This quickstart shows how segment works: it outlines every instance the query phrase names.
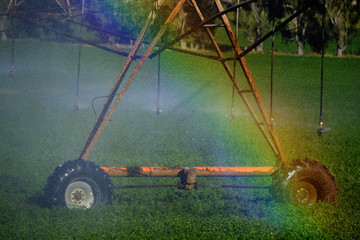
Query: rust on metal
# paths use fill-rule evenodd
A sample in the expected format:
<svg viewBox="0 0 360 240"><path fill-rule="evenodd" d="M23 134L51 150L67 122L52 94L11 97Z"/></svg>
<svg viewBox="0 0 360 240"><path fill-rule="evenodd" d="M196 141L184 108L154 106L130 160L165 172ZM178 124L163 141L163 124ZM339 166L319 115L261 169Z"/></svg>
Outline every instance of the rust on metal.
<svg viewBox="0 0 360 240"><path fill-rule="evenodd" d="M152 18L154 13L152 11L148 17L146 22L137 39L123 66L119 74L108 95L104 105L102 109L99 113L96 120L92 130L89 135L79 155L79 159L87 160L94 146L110 118L105 118L108 114L108 110L116 94L118 89L130 66L133 60L133 58L136 54L144 37L147 30L151 26Z"/></svg>
<svg viewBox="0 0 360 240"><path fill-rule="evenodd" d="M223 15L224 15L242 6L244 6L253 2L257 1L259 0L246 0L227 8L227 9L212 16L207 19L189 30L186 32L180 35L165 45L160 47L159 49L150 55L150 58L153 58L165 50L172 46L180 40L188 36L192 33L200 29L209 23Z"/></svg>
<svg viewBox="0 0 360 240"><path fill-rule="evenodd" d="M252 92L254 97L262 116L268 126L265 130L265 126L257 125L259 129L263 134L266 140L267 141L277 157L278 161L279 162L287 164L287 158L285 153L281 145L276 132L274 128L272 128L272 122L259 93L246 62L244 58L238 58L239 61ZM242 51L231 28L230 23L226 15L222 15L221 19L224 25L229 38L235 51L236 55L241 55ZM220 0L215 0L215 3L219 11L223 12L224 10ZM271 138L267 135L270 134ZM255 118L256 123L257 122Z"/></svg>
<svg viewBox="0 0 360 240"><path fill-rule="evenodd" d="M239 185L215 185L201 184L196 185L199 187L206 187L223 188L235 188L256 189L268 189L271 187L269 186L255 186Z"/></svg>
<svg viewBox="0 0 360 240"><path fill-rule="evenodd" d="M102 168L109 176L114 177L179 177L181 172L185 170L194 170L196 175L200 177L229 177L252 176L269 176L276 171L276 167L107 167L103 166Z"/></svg>
<svg viewBox="0 0 360 240"><path fill-rule="evenodd" d="M153 49L160 39L166 30L169 24L173 19L179 11L181 7L186 0L180 0L169 16L164 25L163 25L138 63L130 76L122 89L116 98L113 104L111 105L115 97L115 95L126 73L129 68L132 61L133 61L133 57L136 53L144 37L147 30L152 23L157 13L154 11L150 13L146 23L134 45L132 50L127 58L125 63L106 101L102 110L98 116L95 124L79 156L79 159L87 160L94 146L105 127L111 118L117 106L118 105L143 65L151 53Z"/></svg>
<svg viewBox="0 0 360 240"><path fill-rule="evenodd" d="M211 56L204 54L197 54L197 55L220 61L238 93L243 101L258 128L271 148L277 159L277 166L287 162L287 158L278 138L277 134L272 125L272 121L264 105L246 62L244 58L239 56L244 56L244 52L240 47L232 30L228 19L226 13L230 11L255 1L251 0L244 1L225 10L222 5L220 0L214 0L218 13L207 19L204 18L198 6L196 0L191 0L194 7L202 22L174 40L181 38L202 27L206 31L213 45L218 56ZM180 10L186 0L179 0L153 40L136 66L125 84L118 94L117 91L130 66L136 55L138 49L145 36L147 30L153 22L156 15L156 11L151 12L131 51L128 56L123 67L118 76L108 96L103 108L99 114L92 130L79 156L80 159L87 160L95 144L106 125L110 119L116 108L147 59L157 55L165 48L161 47L153 53L152 52L169 25ZM243 72L248 84L247 89L242 89L239 84L233 72L227 62L213 34L206 25L217 18L220 18L230 40L234 50L235 56L232 60L239 60ZM134 171L130 169L107 169L113 174L126 176L130 175L149 174L156 176L158 168L153 171L148 171L144 168L140 166L139 170ZM172 176L179 173L177 170L171 169L162 169L159 174ZM200 173L205 175L214 172L218 175L224 171L202 171L197 168L197 174ZM242 174L252 174L257 171L244 172L245 168L241 168ZM250 104L250 96L254 97L256 103ZM168 48L174 43L170 42ZM162 1L157 1L161 5ZM260 170L261 175L264 171ZM257 106L257 109L252 106Z"/></svg>
<svg viewBox="0 0 360 240"><path fill-rule="evenodd" d="M244 103L253 119L257 123L262 122L259 118L252 107L245 93L252 93L256 101L263 118L266 122L268 127L271 125L271 121L255 85L254 81L247 66L245 58L239 59L241 66L249 85L250 89L243 90L236 79L234 74L230 67L225 60L221 62L226 72L233 83L233 84ZM274 129L264 126L257 124L257 126L270 146L278 160L279 161L286 162L287 160L285 153L283 151ZM236 38L232 30L228 19L226 14L220 16L229 38L234 48L236 56L242 52L242 51L236 40ZM209 29L210 28L204 28L213 45L218 55L219 59L225 59L224 55L216 41L215 37ZM206 21L199 8L197 4L196 0L192 0L192 4L197 12L200 18L203 23ZM215 2L220 13L225 11L224 10L219 0L216 0Z"/></svg>
<svg viewBox="0 0 360 240"><path fill-rule="evenodd" d="M268 189L271 187L269 186L257 186L239 185L218 185L202 184L198 184L195 186L200 187L221 188L238 188L247 189ZM125 189L144 188L157 188L178 187L178 185L171 184L173 185L129 185L117 186L113 186L114 189Z"/></svg>

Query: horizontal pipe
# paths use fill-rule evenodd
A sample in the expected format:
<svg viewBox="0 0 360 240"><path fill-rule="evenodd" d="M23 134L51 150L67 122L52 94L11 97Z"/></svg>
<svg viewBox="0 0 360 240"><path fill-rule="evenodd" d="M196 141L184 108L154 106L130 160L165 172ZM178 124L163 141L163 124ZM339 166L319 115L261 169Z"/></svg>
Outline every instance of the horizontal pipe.
<svg viewBox="0 0 360 240"><path fill-rule="evenodd" d="M276 171L276 167L101 167L109 176L114 177L180 177L180 172L190 170L195 171L197 177L221 177L262 176L269 176Z"/></svg>
<svg viewBox="0 0 360 240"><path fill-rule="evenodd" d="M86 28L94 30L98 32L104 33L109 35L118 37L131 40L136 40L136 37L134 37L126 35L116 32L107 30L94 26L78 22L74 20L68 19L66 19L67 21L72 23L75 24L86 27ZM148 44L149 43L143 42L144 43Z"/></svg>
<svg viewBox="0 0 360 240"><path fill-rule="evenodd" d="M202 184L198 184L197 187L204 187L221 188L234 188L251 189L268 189L271 187L269 186L253 186L237 185L210 185Z"/></svg>
<svg viewBox="0 0 360 240"><path fill-rule="evenodd" d="M109 47L104 46L97 43L80 38L73 35L59 30L51 27L49 27L43 24L37 23L28 19L18 16L15 16L22 20L29 23L44 29L66 37L73 40L95 47L110 52L123 56L127 57L129 54L128 52L116 50ZM141 58L141 56L136 55L132 58L137 59Z"/></svg>
<svg viewBox="0 0 360 240"><path fill-rule="evenodd" d="M221 61L225 60L224 59L217 56L210 55L208 54L204 54L200 52L196 51L191 51L183 49L171 47L167 48L170 50L179 52L192 55L202 57L213 60Z"/></svg>
<svg viewBox="0 0 360 240"><path fill-rule="evenodd" d="M212 185L202 184L198 184L197 187L201 187L220 188L233 188L252 189L268 189L271 187L269 186L253 186L235 185ZM178 187L178 185L126 185L124 186L114 186L114 189L125 189L144 188L161 188L174 187Z"/></svg>
<svg viewBox="0 0 360 240"><path fill-rule="evenodd" d="M115 186L112 188L117 189L122 189L139 188L160 188L173 187L177 187L177 185L128 185L124 186Z"/></svg>

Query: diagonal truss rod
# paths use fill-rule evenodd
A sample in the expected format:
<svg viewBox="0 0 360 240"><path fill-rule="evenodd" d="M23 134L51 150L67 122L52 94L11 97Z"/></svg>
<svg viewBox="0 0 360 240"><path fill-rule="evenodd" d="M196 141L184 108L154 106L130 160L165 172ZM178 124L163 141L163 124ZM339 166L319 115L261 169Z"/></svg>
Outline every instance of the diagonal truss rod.
<svg viewBox="0 0 360 240"><path fill-rule="evenodd" d="M279 164L282 163L287 163L287 158L278 138L277 134L274 128L273 128L271 120L260 95L255 84L254 80L246 63L245 58L236 58L238 59L246 79L249 85L254 98L256 102L258 108L265 123L265 125L261 124L261 122L249 103L249 102L244 94L241 90L235 76L231 77L234 85L248 109L256 124L270 146L274 153L277 158ZM241 55L242 51L231 28L230 23L226 15L222 15L221 18L236 55ZM215 4L220 12L224 11L220 0L215 0Z"/></svg>
<svg viewBox="0 0 360 240"><path fill-rule="evenodd" d="M121 51L104 46L91 41L89 41L83 38L75 36L64 31L59 30L55 28L47 26L47 25L36 22L33 20L29 20L31 19L27 16L22 16L18 14L13 15L13 16L25 22L29 23L45 30L47 30L76 41L80 42L84 44L87 44L94 47L123 56L125 56L125 57L129 55L129 53L124 51ZM137 55L136 55L132 58L137 58L135 59L141 58Z"/></svg>
<svg viewBox="0 0 360 240"><path fill-rule="evenodd" d="M119 88L133 60L133 58L136 54L147 31L151 24L153 17L155 13L153 10L149 15L146 22L139 35L131 51L128 55L122 68L119 74L108 95L104 105L96 118L95 123L79 155L79 159L87 160L100 135L104 129L108 121L110 120L112 113L108 112Z"/></svg>
<svg viewBox="0 0 360 240"><path fill-rule="evenodd" d="M238 82L235 77L234 73L226 61L222 61L222 64L225 70L244 103L251 115L255 122L258 123L260 122L259 118L256 114L251 105L248 99L245 95L246 94L240 86ZM209 28L205 28L205 30L211 41L219 57L219 58L224 59L224 55L216 41L214 36ZM264 130L264 126L257 124L258 127L271 147L276 156L280 155L279 154L278 148L273 143L268 135ZM197 5L196 0L192 0L192 3L196 10L202 22L203 21L205 20L203 15L202 14L202 13ZM225 25L228 33L229 31L232 37L231 33L233 33L230 28L228 22L226 15L223 15L222 18L224 23L224 27ZM244 59L242 66L243 69L247 67ZM248 74L248 78L250 76L251 79L251 74ZM234 44L234 42L231 43Z"/></svg>
<svg viewBox="0 0 360 240"><path fill-rule="evenodd" d="M265 120L266 124L265 126L260 123L260 119L255 112L251 105L247 96L244 96L248 93L242 89L239 84L235 77L235 75L226 61L221 61L224 68L234 86L248 110L255 122L260 131L261 132L277 158L279 162L287 162L286 156L278 140L275 130L271 126L271 122L266 111L249 70L247 66L246 62L244 58L240 59L240 64L247 80L249 84L251 91L253 94L264 120ZM238 55L242 52L237 42L234 34L230 26L230 24L226 15L222 15L221 18L235 51L235 54ZM216 41L214 36L210 30L210 29L205 27L205 30L213 45L220 59L224 59L224 55ZM192 0L192 3L196 10L202 22L205 21L204 17L196 2L196 0ZM223 10L222 6L219 0L215 0L216 6L221 13Z"/></svg>
<svg viewBox="0 0 360 240"><path fill-rule="evenodd" d="M197 4L196 0L191 0L192 4L195 8L201 20L200 24L196 26L186 33L187 35L202 27L205 29L215 49L218 56L216 60L220 61L238 93L245 104L253 119L277 158L277 165L286 164L287 159L283 149L281 146L276 132L272 125L270 117L264 105L251 74L246 62L243 57L248 51L242 51L235 37L226 14L227 13L248 3L254 2L256 0L250 0L244 1L225 10L223 8L220 0L215 0L216 6L219 12L210 18L205 20ZM169 25L180 10L186 0L179 0L177 4L161 28L136 66L125 84L119 93L117 93L120 86L132 62L135 58L140 45L141 44L148 29L151 25L156 15L155 10L150 13L146 22L124 64L108 96L102 109L98 115L92 130L89 135L79 155L79 159L87 160L95 144L114 112L116 108L147 59L155 56L175 43L171 42L165 47L161 47L156 51L152 52ZM230 59L226 59L209 28L204 25L220 17L222 21L235 52L235 57L231 60L238 60L244 73L245 77L250 88L249 90L243 90L240 86L233 72L227 62ZM246 95L250 92L255 100L258 111L260 115L256 112ZM183 39L184 33L174 40ZM267 37L266 35L260 42L264 41ZM161 6L162 0L158 0ZM280 26L275 31L279 30Z"/></svg>
<svg viewBox="0 0 360 240"><path fill-rule="evenodd" d="M238 4L234 5L230 7L225 10L221 11L218 13L201 22L201 23L192 28L186 32L180 35L170 42L164 46L161 47L156 51L150 55L150 58L153 58L159 54L163 51L167 49L172 46L180 40L184 38L194 32L203 27L208 23L210 23L214 20L236 9L253 2L257 1L259 0L246 0Z"/></svg>
<svg viewBox="0 0 360 240"><path fill-rule="evenodd" d="M259 39L244 51L242 51L236 40L236 38L232 30L226 14L224 14L228 9L224 10L220 1L221 0L214 0L219 13L213 15L220 17L233 47L235 53L235 57L225 58L216 41L210 29L206 27L205 23L209 23L209 19L213 20L213 17L205 19L197 5L196 0L192 0L192 3L196 10L202 22L202 23L182 35L178 37L186 36L193 32L199 26L203 26L209 37L218 55L217 57L213 56L195 53L186 51L187 50L173 49L173 50L200 56L222 62L223 67L229 76L234 86L244 103L260 131L261 132L277 158L277 164L287 163L287 158L278 138L277 134L272 125L272 121L264 105L245 60L243 57L260 44L282 28L296 17L305 11L309 7L309 3L288 18L271 31L269 32ZM227 61L233 61L238 59L250 88L249 90L242 90L233 72L227 63ZM251 92L256 102L261 118L256 114L245 93ZM243 1L240 5L244 3L251 3L248 1ZM160 53L164 47L158 50Z"/></svg>
<svg viewBox="0 0 360 240"><path fill-rule="evenodd" d="M180 10L182 6L186 0L179 0L179 1L168 17L164 24L159 31L138 63L122 89L116 98L113 104L112 103L121 84L133 60L148 29L156 16L156 11L152 11L149 15L147 20L136 41L124 64L122 69L119 74L107 98L105 103L96 120L92 130L89 135L79 155L79 159L87 160L99 137L107 124L111 118L117 106L118 105L143 65L162 36L165 32L167 28L172 21ZM159 8L163 1L160 0L157 6Z"/></svg>
<svg viewBox="0 0 360 240"><path fill-rule="evenodd" d="M309 7L309 5L305 5L305 6L293 14L273 29L264 35L256 41L254 43L239 54L238 54L236 58L239 59L243 57L250 52L259 45L267 39L277 32L286 25L301 14ZM227 58L224 60L228 61L229 60L233 60L233 58Z"/></svg>
<svg viewBox="0 0 360 240"><path fill-rule="evenodd" d="M166 49L167 49L197 56L219 61L234 61L234 57L223 58L217 57L215 56L188 50L176 48L171 46L175 44L177 39L179 41L197 30L201 27L206 27L210 21L210 20L214 20L214 16L218 16L218 17L226 13L228 9L223 11L223 12L216 14L212 17L203 20L203 22L195 27L189 30L185 33L181 35L174 40L164 46L160 47L157 51L150 55L150 58L153 58L161 52ZM305 11L310 5L305 5L304 7L296 12L278 25L273 29L264 35L244 50L239 55L235 56L236 59L239 59L243 57L263 42L269 38L294 19ZM241 2L237 7L241 7L244 2Z"/></svg>

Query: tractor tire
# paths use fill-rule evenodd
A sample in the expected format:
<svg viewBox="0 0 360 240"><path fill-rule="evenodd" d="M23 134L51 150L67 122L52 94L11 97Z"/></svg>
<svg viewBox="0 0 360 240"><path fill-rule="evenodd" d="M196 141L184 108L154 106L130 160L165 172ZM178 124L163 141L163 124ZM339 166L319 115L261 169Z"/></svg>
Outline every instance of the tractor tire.
<svg viewBox="0 0 360 240"><path fill-rule="evenodd" d="M48 177L46 186L44 190L49 206L55 205L56 206L66 206L69 208L82 208L86 209L93 208L101 204L110 204L113 196L113 187L107 173L97 165L92 162L79 159L77 160L70 160L57 167L52 174Z"/></svg>
<svg viewBox="0 0 360 240"><path fill-rule="evenodd" d="M271 193L272 197L281 202L288 202L299 205L312 205L313 203L321 201L331 203L337 203L338 195L338 190L333 176L329 170L321 163L310 159L298 159L289 163L286 167L282 167L274 173L272 184Z"/></svg>

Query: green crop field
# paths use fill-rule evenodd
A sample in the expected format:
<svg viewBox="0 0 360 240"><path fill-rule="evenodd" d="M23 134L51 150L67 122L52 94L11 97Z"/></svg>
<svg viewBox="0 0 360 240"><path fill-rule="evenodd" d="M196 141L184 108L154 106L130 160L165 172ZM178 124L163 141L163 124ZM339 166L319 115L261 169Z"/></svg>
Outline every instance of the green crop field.
<svg viewBox="0 0 360 240"><path fill-rule="evenodd" d="M126 58L89 47L83 47L79 95L80 110L74 113L78 46L72 45L23 41L15 43L14 76L9 75L11 60L11 42L0 42L0 239L356 239L360 237L360 147L360 58L325 57L323 121L331 130L321 137L316 134L319 118L320 78L320 57L275 55L274 110L275 126L282 144L289 159L310 158L320 161L332 171L338 185L339 197L337 205L316 203L309 207L274 202L266 189L201 188L185 192L176 188L136 189L116 189L112 204L88 210L71 210L64 207L47 207L43 190L48 177L60 163L77 158L95 120L91 102L95 97L107 94ZM89 159L102 166L274 166L275 158L239 98L235 99L235 121L229 121L232 87L221 65L217 62L166 50L161 56L161 114L156 116L157 90L157 59L146 62L103 133ZM270 54L250 54L246 59L266 105L269 106ZM199 184L225 184L267 186L271 184L271 177L224 179L198 177ZM113 185L177 184L178 178L112 178ZM93 106L97 113L101 107L105 98L95 99Z"/></svg>

